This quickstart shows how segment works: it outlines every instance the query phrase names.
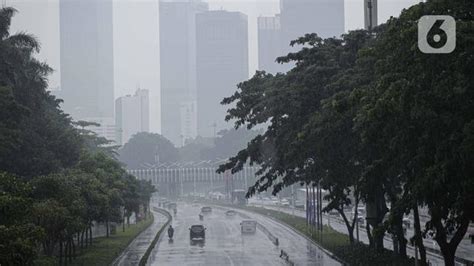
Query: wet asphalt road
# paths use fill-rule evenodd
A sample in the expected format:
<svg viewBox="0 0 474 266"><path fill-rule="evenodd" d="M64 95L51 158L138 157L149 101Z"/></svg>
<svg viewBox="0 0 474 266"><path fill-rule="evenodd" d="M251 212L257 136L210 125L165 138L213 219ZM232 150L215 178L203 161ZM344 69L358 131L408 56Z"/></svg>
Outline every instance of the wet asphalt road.
<svg viewBox="0 0 474 266"><path fill-rule="evenodd" d="M225 210L213 207L212 213L205 216L204 221L199 221L198 215L202 205L193 205L180 202L178 206L178 214L173 220L173 226L175 230L174 241L169 241L167 235L162 237L150 256L148 265L204 265L209 266L220 265L288 265L288 263L279 257L282 248L286 251L295 265L340 265L336 261L332 260L309 241L282 225L257 214L245 213L262 224L276 236L280 239L280 247L275 246L260 229L253 235L242 235L240 229L240 223L244 218L238 215L231 217L225 217ZM205 243L191 244L189 237L189 227L194 224L202 224L207 228Z"/></svg>

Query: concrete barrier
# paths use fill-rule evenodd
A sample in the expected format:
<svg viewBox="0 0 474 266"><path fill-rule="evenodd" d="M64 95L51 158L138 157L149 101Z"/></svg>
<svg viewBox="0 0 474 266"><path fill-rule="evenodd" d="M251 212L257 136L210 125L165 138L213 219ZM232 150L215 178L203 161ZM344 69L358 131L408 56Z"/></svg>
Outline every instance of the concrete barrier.
<svg viewBox="0 0 474 266"><path fill-rule="evenodd" d="M158 232L143 256L140 260L139 265L141 266L145 266L153 249L155 248L156 244L162 236L162 232L168 227L172 220L172 216L171 215L167 210L155 207L153 207L153 210L162 214L166 216L168 220L167 221Z"/></svg>

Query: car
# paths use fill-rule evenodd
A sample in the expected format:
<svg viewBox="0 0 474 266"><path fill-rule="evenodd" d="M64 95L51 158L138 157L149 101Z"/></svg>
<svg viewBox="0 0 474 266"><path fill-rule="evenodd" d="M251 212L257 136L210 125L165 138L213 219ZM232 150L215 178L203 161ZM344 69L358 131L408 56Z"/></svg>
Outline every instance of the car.
<svg viewBox="0 0 474 266"><path fill-rule="evenodd" d="M201 241L205 240L205 233L206 229L203 225L199 224L200 225L193 225L189 228L190 232L190 240L193 241Z"/></svg>
<svg viewBox="0 0 474 266"><path fill-rule="evenodd" d="M336 209L332 209L329 211L329 215L334 216L339 216L340 215L339 211L335 210Z"/></svg>
<svg viewBox="0 0 474 266"><path fill-rule="evenodd" d="M212 212L212 208L208 206L204 206L206 207L202 207L201 210L202 213L211 213Z"/></svg>
<svg viewBox="0 0 474 266"><path fill-rule="evenodd" d="M257 222L254 220L244 220L240 223L241 227L241 232L244 234L253 234L256 232Z"/></svg>
<svg viewBox="0 0 474 266"><path fill-rule="evenodd" d="M233 210L230 210L226 211L225 215L228 216L235 216L236 214L237 213Z"/></svg>
<svg viewBox="0 0 474 266"><path fill-rule="evenodd" d="M176 209L177 208L177 204L175 203L169 203L167 207L170 209Z"/></svg>

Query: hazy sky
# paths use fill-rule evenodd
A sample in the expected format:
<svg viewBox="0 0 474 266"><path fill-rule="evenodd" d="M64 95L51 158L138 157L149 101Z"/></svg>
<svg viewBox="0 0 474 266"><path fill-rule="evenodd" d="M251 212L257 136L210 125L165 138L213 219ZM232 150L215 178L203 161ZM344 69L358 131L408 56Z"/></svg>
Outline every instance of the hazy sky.
<svg viewBox="0 0 474 266"><path fill-rule="evenodd" d="M158 0L114 0L114 36L115 98L128 94L133 94L137 87L150 90L151 102L151 114L155 114L150 126L152 131L159 132L159 102L159 63L158 16ZM7 5L15 7L20 12L13 18L12 32L25 31L38 37L42 45L42 51L37 57L51 65L56 71L50 78L50 88L60 87L59 64L59 0L0 0ZM257 17L261 15L270 16L279 12L279 0L208 0L211 9L224 9L232 11L240 11L248 15L249 23L249 75L255 72L258 64L257 45ZM346 31L363 27L363 0L345 0L345 27ZM385 21L391 16L397 16L403 8L410 6L420 1L412 0L379 0L379 23Z"/></svg>

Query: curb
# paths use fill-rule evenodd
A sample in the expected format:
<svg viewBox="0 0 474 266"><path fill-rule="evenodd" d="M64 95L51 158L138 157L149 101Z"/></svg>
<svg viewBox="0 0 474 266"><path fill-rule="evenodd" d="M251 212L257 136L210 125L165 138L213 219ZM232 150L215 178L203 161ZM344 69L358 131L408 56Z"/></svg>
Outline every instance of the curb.
<svg viewBox="0 0 474 266"><path fill-rule="evenodd" d="M350 265L350 264L344 261L335 255L330 251L323 247L318 243L314 241L314 240L300 232L296 229L282 221L279 220L273 217L267 215L263 215L259 213L248 210L247 211L257 214L261 215L270 219L277 223L281 224L282 226L286 227L294 232L299 235L303 237L309 241L320 249L327 255L333 259L337 261L343 265Z"/></svg>
<svg viewBox="0 0 474 266"><path fill-rule="evenodd" d="M117 265L121 258L124 256L127 249L138 236L139 236L146 230L152 226L154 221L153 220L151 224L141 230L133 239L129 240L126 247L121 251L120 252L117 256L112 262L111 265ZM152 216L154 220L155 218L151 212L150 211L151 218Z"/></svg>
<svg viewBox="0 0 474 266"><path fill-rule="evenodd" d="M162 233L172 221L172 217L170 213L167 210L155 207L153 207L153 210L160 213L164 215L168 218L168 220L157 233L155 237L148 248L147 249L145 253L140 260L138 265L143 266L147 264L149 257L152 251L155 247L157 243L160 239L162 235Z"/></svg>

